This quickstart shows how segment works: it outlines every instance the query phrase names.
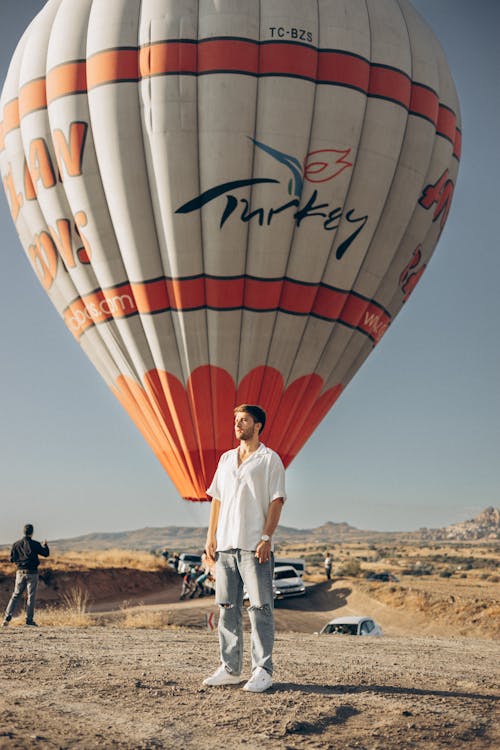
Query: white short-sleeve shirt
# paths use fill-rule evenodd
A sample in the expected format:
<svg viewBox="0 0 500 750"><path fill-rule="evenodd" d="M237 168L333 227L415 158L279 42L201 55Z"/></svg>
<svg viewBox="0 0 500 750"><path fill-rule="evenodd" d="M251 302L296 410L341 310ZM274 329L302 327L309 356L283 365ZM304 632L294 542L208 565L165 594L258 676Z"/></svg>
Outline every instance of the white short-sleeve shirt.
<svg viewBox="0 0 500 750"><path fill-rule="evenodd" d="M270 503L277 498L286 498L285 489L285 470L278 454L261 443L258 449L238 467L238 448L228 451L222 455L212 482L207 491L208 495L219 500L221 504L216 537L218 551L233 549L255 550L262 535Z"/></svg>

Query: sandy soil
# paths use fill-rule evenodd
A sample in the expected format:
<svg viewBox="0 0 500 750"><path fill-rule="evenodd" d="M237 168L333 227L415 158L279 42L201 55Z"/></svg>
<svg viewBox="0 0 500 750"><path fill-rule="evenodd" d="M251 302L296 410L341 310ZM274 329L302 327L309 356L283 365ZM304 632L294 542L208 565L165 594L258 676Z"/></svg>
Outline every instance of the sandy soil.
<svg viewBox="0 0 500 750"><path fill-rule="evenodd" d="M111 627L86 628L4 628L0 633L0 703L0 748L10 750L95 749L145 750L156 748L220 750L256 749L285 750L408 750L419 747L428 750L479 750L500 748L498 644L487 640L417 636L387 636L377 639L317 636L310 633L277 633L275 684L266 694L247 694L237 687L203 688L200 681L217 666L217 635L207 630L179 629L136 630ZM248 655L245 661L245 674L249 672Z"/></svg>
<svg viewBox="0 0 500 750"><path fill-rule="evenodd" d="M156 748L168 750L258 750L391 750L498 750L500 746L500 650L494 623L498 597L495 587L487 589L493 604L487 605L481 588L447 588L424 598L418 581L410 582L402 595L400 589L346 578L310 587L306 597L276 602L275 616L277 629L275 686L264 695L247 694L238 688L203 688L200 681L218 665L217 634L206 629L206 615L218 612L213 597L178 602L180 579L145 581L121 570L109 583L102 572L96 578L92 628L52 627L24 628L21 616L0 631L0 750L152 750ZM345 614L370 614L384 627L384 637L369 639L313 635L331 618ZM120 599L109 598L110 590L117 594L122 586ZM247 653L244 674L251 669ZM58 579L59 595L65 581ZM43 622L42 607L36 615ZM143 622L149 629L136 629Z"/></svg>

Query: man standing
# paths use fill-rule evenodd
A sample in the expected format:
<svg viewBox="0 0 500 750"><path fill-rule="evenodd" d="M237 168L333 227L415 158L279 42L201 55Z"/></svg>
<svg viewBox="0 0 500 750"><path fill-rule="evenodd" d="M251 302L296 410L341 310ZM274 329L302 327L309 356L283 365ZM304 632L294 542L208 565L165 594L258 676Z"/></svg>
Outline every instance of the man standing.
<svg viewBox="0 0 500 750"><path fill-rule="evenodd" d="M324 564L325 572L327 580L330 580L331 578L332 563L332 559L329 552L326 552L325 555L324 560Z"/></svg>
<svg viewBox="0 0 500 750"><path fill-rule="evenodd" d="M272 536L278 524L285 497L284 467L278 455L260 442L260 434L265 426L266 414L259 406L244 404L234 410L234 428L239 447L223 454L207 494L213 498L206 546L208 562L216 562L216 600L220 607L218 630L222 665L202 684L213 686L236 684L242 682L243 634L243 586L248 593L250 604L252 675L242 689L253 692L263 692L272 686L272 653L274 641L273 555Z"/></svg>
<svg viewBox="0 0 500 750"><path fill-rule="evenodd" d="M34 615L38 577L39 555L49 557L49 548L46 541L42 544L32 538L34 529L32 524L25 524L24 529L24 537L13 544L9 560L17 564L17 571L14 591L6 609L3 626L7 626L12 618L19 600L26 589L27 594L26 615L26 626L35 626Z"/></svg>

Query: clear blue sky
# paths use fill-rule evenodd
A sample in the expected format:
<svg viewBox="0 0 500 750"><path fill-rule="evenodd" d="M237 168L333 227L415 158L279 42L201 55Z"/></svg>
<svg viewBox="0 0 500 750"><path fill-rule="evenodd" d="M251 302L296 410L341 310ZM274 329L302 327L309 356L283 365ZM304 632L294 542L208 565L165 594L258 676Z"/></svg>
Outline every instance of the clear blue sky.
<svg viewBox="0 0 500 750"><path fill-rule="evenodd" d="M394 530L443 525L471 517L487 505L500 506L500 351L499 321L500 247L498 239L500 180L500 99L498 95L500 4L495 0L413 0L415 5L434 29L445 50L461 100L464 139L460 173L450 217L434 257L409 303L287 472L289 498L282 519L287 526L312 527L327 521L346 521L360 528ZM68 537L92 531L111 531L163 525L204 525L208 519L209 505L189 504L179 498L159 463L61 322L24 257L2 193L0 197L0 339L1 343L0 394L0 543L13 541L26 521L34 522L38 538ZM1 0L0 78L3 83L12 52L27 23L43 5L43 0Z"/></svg>

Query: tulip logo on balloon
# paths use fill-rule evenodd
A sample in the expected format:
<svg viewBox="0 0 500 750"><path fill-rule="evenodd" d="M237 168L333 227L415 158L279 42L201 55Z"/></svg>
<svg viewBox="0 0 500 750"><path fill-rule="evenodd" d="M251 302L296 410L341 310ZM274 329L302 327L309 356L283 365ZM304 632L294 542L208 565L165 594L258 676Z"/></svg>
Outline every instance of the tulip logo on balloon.
<svg viewBox="0 0 500 750"><path fill-rule="evenodd" d="M288 167L292 174L288 187L289 194L293 194L297 197L301 197L304 179L314 183L321 182L326 182L333 179L346 169L352 166L352 162L345 161L351 150L350 148L342 150L338 149L332 149L316 150L308 153L302 165L298 159L251 138L250 140L259 148L273 157L280 163Z"/></svg>

